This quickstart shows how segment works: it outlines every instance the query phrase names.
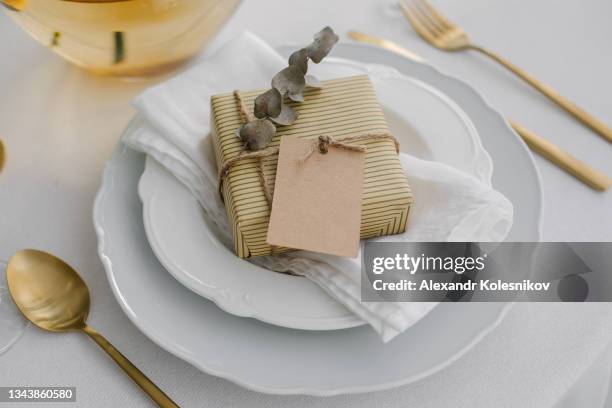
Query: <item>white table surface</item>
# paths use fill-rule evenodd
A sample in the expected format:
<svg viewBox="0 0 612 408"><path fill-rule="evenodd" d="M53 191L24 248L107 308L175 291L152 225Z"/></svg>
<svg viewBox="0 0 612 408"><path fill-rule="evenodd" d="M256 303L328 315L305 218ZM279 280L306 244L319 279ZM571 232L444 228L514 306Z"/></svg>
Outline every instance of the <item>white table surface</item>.
<svg viewBox="0 0 612 408"><path fill-rule="evenodd" d="M0 137L5 143L8 161L0 178L0 259L8 259L13 252L25 247L41 248L59 255L81 272L94 296L90 324L108 337L120 350L183 406L315 407L508 406L521 400L523 406L552 406L563 398L571 407L583 394L604 401L610 372L609 355L604 355L612 339L612 305L517 305L500 326L475 349L443 371L414 384L387 392L329 398L279 397L258 394L202 373L156 346L133 326L117 305L96 254L96 239L91 220L92 205L103 167L133 111L128 105L133 96L156 80L127 82L115 79L93 77L65 63L26 36L6 15L0 12ZM341 34L353 28L393 39L420 54L443 71L464 79L482 92L493 106L612 176L612 146L572 120L537 93L482 57L472 54L447 54L434 50L421 41L401 17L392 0L247 0L205 52L210 52L244 29L249 29L273 44L304 43L323 25L332 25ZM437 4L484 46L490 46L605 121L612 124L612 55L610 51L612 3L608 0L559 1L555 0L436 0ZM42 385L77 386L78 403L65 406L150 406L149 401L91 341L79 334L56 335L29 327L14 347L0 357L0 386ZM545 202L543 239L553 241L608 241L612 239L612 193L595 193L537 156L536 161L542 175Z"/></svg>

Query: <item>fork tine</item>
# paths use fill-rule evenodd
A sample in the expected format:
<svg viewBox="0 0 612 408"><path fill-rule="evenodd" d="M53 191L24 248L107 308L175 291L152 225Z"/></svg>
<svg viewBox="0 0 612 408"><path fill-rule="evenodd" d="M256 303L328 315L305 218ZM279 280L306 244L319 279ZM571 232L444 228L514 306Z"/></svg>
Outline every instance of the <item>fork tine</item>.
<svg viewBox="0 0 612 408"><path fill-rule="evenodd" d="M440 25L446 29L452 29L456 27L456 25L450 21L442 14L438 10L434 8L428 0L416 0L420 5L428 11L430 16L437 21L439 25Z"/></svg>
<svg viewBox="0 0 612 408"><path fill-rule="evenodd" d="M437 37L439 37L445 33L446 28L439 23L437 19L430 14L428 10L423 3L419 0L405 0L410 2L412 5L412 9L416 15L420 16L420 21L429 28L430 31Z"/></svg>
<svg viewBox="0 0 612 408"><path fill-rule="evenodd" d="M443 34L447 29L445 25L437 18L432 14L430 9L424 1L420 0L411 0L414 5L414 9L418 11L418 12L429 25L433 26L435 30L439 32L439 34Z"/></svg>
<svg viewBox="0 0 612 408"><path fill-rule="evenodd" d="M433 43L435 40L435 35L431 32L429 28L422 23L420 18L409 5L406 0L400 0L399 3L403 13L418 34L429 43Z"/></svg>

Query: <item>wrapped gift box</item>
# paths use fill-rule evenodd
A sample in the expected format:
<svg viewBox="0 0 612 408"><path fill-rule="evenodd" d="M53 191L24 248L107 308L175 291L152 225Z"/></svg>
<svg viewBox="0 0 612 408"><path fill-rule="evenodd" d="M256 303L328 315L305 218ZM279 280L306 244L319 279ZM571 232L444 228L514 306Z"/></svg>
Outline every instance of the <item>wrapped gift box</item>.
<svg viewBox="0 0 612 408"><path fill-rule="evenodd" d="M277 135L270 146L278 146L282 137L288 135L304 138L316 138L322 134L336 138L373 133L384 133L389 131L384 115L368 76L359 76L322 81L322 89L307 89L304 94L305 101L300 103L290 102L291 106L299 112L299 118L292 126L278 126ZM361 217L361 239L403 233L406 229L413 197L398 156L394 142L390 139L359 140L358 144L367 147L365 162ZM229 220L232 227L236 255L245 258L282 252L288 248L272 248L266 241L270 212L270 207L263 190L259 173L260 159L251 158L243 161L233 167L223 182L222 191ZM218 168L244 150L243 144L235 132L242 124L239 106L232 92L211 97L211 111L212 137ZM264 158L263 169L269 184L273 186L278 156ZM248 109L252 112L254 99L265 90L240 91L240 95Z"/></svg>

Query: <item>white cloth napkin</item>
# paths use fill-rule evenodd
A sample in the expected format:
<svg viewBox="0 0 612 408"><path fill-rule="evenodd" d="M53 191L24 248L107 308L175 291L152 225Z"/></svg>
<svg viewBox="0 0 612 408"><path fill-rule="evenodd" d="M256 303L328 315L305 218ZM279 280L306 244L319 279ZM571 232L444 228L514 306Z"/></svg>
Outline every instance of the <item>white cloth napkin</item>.
<svg viewBox="0 0 612 408"><path fill-rule="evenodd" d="M140 116L127 131L123 140L125 144L154 158L188 187L212 221L216 223L221 231L228 231L225 241L230 239L225 211L218 197L216 168L211 156L209 143L201 143L210 130L210 95L238 89L266 88L272 76L286 65L286 61L264 42L250 33L244 33L224 46L217 54L200 64L166 82L146 90L132 102ZM499 241L504 239L512 224L513 206L504 196L491 188L487 181L482 181L443 164L421 160L406 154L401 154L401 162L409 179L415 198L408 229L405 234L379 238L388 241ZM330 295L373 327L380 335L383 341L387 341L405 330L429 312L436 303L381 303L360 301L360 258L350 259L303 251L297 251L280 256L255 258L250 261L270 269L280 271L292 271L311 279Z"/></svg>

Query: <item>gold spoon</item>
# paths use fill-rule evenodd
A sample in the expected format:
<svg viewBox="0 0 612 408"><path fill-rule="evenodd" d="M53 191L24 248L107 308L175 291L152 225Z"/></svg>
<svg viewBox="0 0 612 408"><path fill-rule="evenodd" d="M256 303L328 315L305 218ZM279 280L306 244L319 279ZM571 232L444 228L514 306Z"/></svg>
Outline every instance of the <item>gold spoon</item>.
<svg viewBox="0 0 612 408"><path fill-rule="evenodd" d="M85 283L74 269L60 259L50 254L37 250L27 249L18 252L10 258L7 269L7 279L9 291L17 307L27 319L40 328L46 330L55 332L82 331L91 337L160 407L179 407L173 401L100 334L86 324L90 306L90 298L88 289Z"/></svg>

